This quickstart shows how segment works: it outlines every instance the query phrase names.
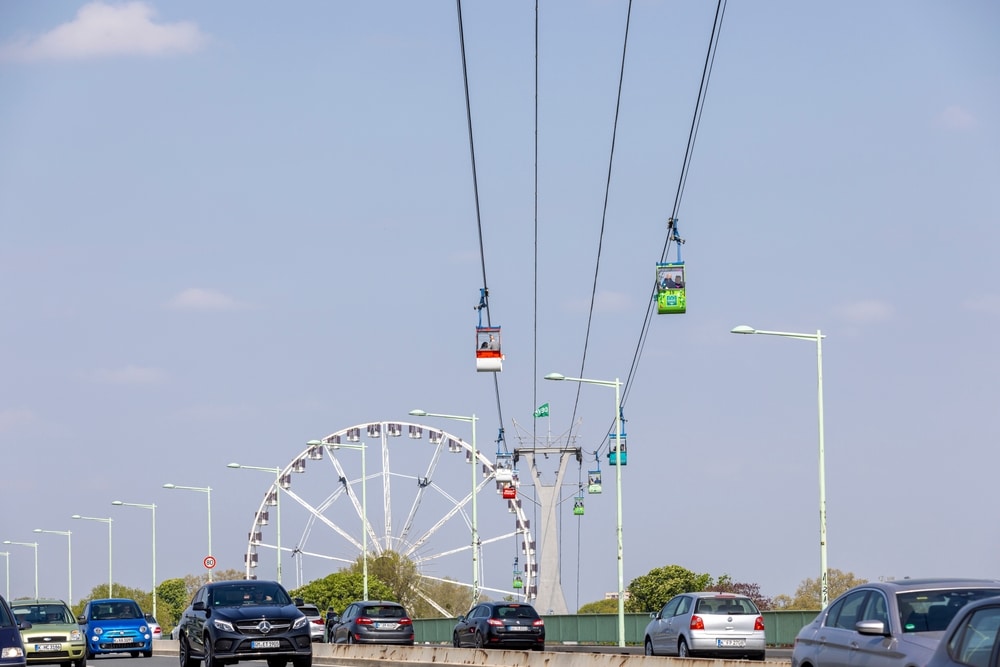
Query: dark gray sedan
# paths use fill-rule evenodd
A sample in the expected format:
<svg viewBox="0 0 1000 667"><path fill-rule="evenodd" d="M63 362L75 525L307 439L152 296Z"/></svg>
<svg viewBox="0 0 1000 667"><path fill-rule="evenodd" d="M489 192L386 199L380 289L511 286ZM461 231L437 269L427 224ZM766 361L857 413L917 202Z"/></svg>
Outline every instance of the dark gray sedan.
<svg viewBox="0 0 1000 667"><path fill-rule="evenodd" d="M907 667L927 664L941 639L948 624L966 604L984 598L1000 595L1000 580L953 579L907 579L869 583L854 587L837 598L797 635L792 655L792 667Z"/></svg>

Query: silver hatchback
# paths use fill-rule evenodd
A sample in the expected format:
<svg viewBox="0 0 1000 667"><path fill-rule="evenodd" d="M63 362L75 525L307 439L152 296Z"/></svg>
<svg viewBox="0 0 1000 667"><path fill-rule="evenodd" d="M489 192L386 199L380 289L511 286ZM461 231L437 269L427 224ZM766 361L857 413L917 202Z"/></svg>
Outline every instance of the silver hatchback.
<svg viewBox="0 0 1000 667"><path fill-rule="evenodd" d="M707 656L741 659L764 660L766 643L763 617L751 599L744 596L714 592L695 592L678 595L668 601L660 611L653 613L644 633L645 655L675 655L680 657Z"/></svg>

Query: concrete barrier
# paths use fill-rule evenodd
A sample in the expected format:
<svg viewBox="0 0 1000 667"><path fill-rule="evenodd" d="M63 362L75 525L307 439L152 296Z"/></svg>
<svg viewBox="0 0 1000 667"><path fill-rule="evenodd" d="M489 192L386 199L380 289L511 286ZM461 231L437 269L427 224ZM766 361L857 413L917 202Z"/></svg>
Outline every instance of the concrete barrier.
<svg viewBox="0 0 1000 667"><path fill-rule="evenodd" d="M587 652L585 647L574 647L573 651L536 651L490 650L433 645L402 646L354 645L315 643L313 647L313 664L318 665L349 665L353 667L411 667L415 665L431 665L489 667L691 667L692 659L686 659L611 652ZM698 667L748 667L747 661L716 659L693 659ZM154 642L154 655L178 655L178 646L175 640L159 640ZM788 666L786 661L766 661L752 664Z"/></svg>

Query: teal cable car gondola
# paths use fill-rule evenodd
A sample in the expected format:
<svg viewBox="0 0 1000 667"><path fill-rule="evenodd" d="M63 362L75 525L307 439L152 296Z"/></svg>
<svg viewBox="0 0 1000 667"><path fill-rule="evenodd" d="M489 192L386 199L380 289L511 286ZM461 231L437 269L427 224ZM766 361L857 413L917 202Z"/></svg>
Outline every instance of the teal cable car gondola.
<svg viewBox="0 0 1000 667"><path fill-rule="evenodd" d="M627 435L622 431L617 449L614 444L618 438L618 434L614 433L609 434L609 449L608 456L610 465L627 465Z"/></svg>

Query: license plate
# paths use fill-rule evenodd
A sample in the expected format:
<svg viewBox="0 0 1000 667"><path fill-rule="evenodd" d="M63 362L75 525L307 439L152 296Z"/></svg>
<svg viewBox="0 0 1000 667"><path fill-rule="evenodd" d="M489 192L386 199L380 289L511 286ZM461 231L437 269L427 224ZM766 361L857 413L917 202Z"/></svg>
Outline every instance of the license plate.
<svg viewBox="0 0 1000 667"><path fill-rule="evenodd" d="M129 637L118 637L113 639L113 644L121 644L132 643L133 639Z"/></svg>
<svg viewBox="0 0 1000 667"><path fill-rule="evenodd" d="M508 630L510 631L519 632L517 631L525 632L530 630L531 629L526 626L508 626Z"/></svg>
<svg viewBox="0 0 1000 667"><path fill-rule="evenodd" d="M741 639L717 639L717 647L734 647L741 648L745 647L745 640Z"/></svg>
<svg viewBox="0 0 1000 667"><path fill-rule="evenodd" d="M33 649L37 652L59 651L62 649L62 645L57 643L52 643L48 644L36 644Z"/></svg>
<svg viewBox="0 0 1000 667"><path fill-rule="evenodd" d="M398 624L393 622L375 622L374 625L376 629L389 630L398 628Z"/></svg>
<svg viewBox="0 0 1000 667"><path fill-rule="evenodd" d="M251 648L255 649L272 648L277 648L280 646L280 642L277 640L257 640L251 642Z"/></svg>

